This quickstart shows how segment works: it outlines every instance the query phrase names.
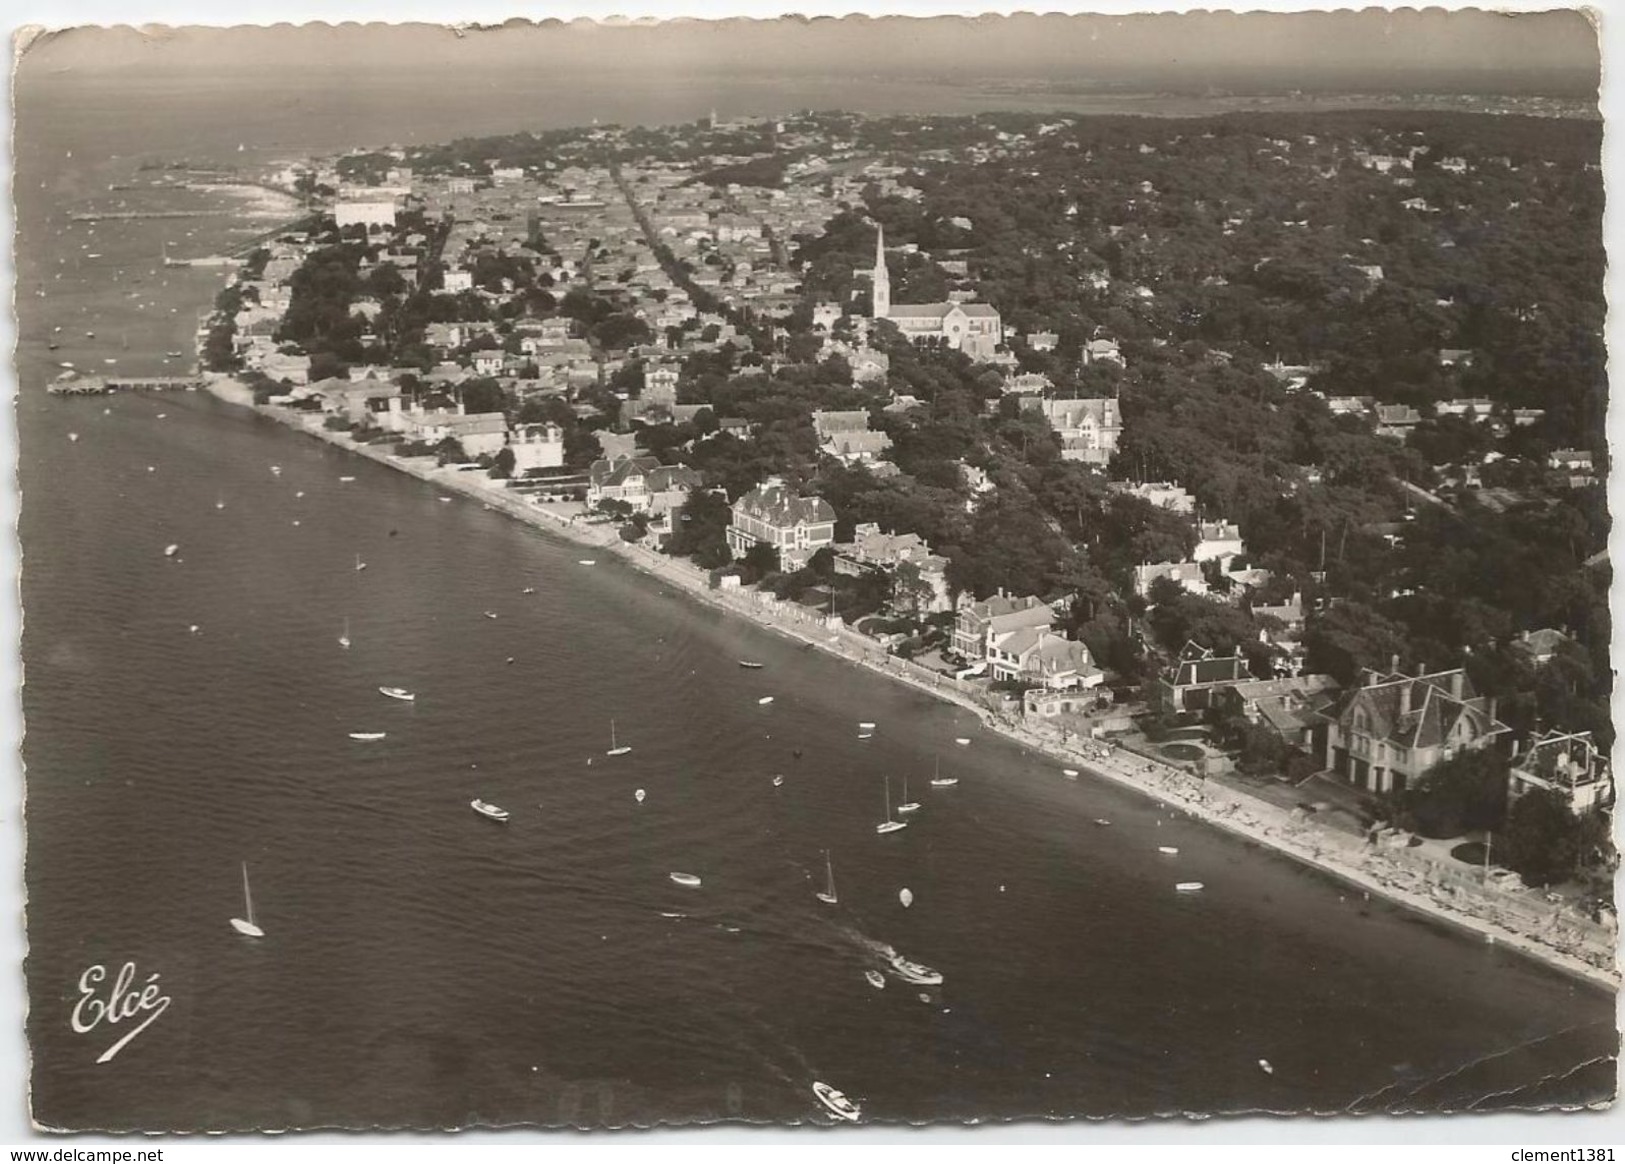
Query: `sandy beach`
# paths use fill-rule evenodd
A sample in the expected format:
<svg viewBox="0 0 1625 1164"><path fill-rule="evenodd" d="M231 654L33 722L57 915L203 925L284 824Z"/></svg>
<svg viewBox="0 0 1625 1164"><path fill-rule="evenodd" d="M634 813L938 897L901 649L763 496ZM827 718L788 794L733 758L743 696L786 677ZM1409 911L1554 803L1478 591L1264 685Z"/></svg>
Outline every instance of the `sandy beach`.
<svg viewBox="0 0 1625 1164"><path fill-rule="evenodd" d="M483 473L441 468L430 458L401 458L322 427L323 416L253 403L252 394L241 382L212 376L207 389L223 400L250 407L295 429L499 510L535 528L615 556L698 601L735 614L975 713L987 729L1054 762L1058 778L1069 768L1083 777L1102 778L1326 873L1359 892L1404 906L1525 954L1590 983L1614 990L1619 985L1615 935L1605 928L1542 905L1530 891L1511 893L1459 880L1431 879L1401 857L1356 837L1302 821L1283 808L1231 787L1204 781L1158 759L1109 744L1064 739L997 712L946 678L889 655L870 641L793 604L772 602L750 591L712 589L706 571L621 539L613 523L587 524L576 520L580 506L544 506L515 494Z"/></svg>

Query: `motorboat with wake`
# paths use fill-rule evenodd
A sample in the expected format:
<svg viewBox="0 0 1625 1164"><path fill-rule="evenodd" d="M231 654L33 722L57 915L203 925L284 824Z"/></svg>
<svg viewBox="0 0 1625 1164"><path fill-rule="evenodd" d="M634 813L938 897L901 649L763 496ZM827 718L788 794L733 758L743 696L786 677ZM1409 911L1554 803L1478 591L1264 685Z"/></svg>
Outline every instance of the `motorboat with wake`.
<svg viewBox="0 0 1625 1164"><path fill-rule="evenodd" d="M938 971L926 966L906 960L894 951L887 958L888 963L896 975L905 982L920 985L940 985L943 981L943 975Z"/></svg>
<svg viewBox="0 0 1625 1164"><path fill-rule="evenodd" d="M815 1095L827 1110L840 1119L850 1122L856 1122L861 1117L861 1109L841 1092L826 1083L815 1081L812 1086Z"/></svg>

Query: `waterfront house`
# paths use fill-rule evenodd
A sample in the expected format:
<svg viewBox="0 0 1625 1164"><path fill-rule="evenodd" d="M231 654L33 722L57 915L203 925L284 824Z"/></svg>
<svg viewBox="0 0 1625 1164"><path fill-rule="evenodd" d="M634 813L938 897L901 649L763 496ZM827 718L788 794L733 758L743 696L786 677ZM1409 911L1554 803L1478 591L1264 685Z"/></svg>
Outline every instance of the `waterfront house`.
<svg viewBox="0 0 1625 1164"><path fill-rule="evenodd" d="M351 424L370 423L391 432L404 432L405 424L401 392L398 386L390 382L371 378L358 381L332 377L307 386L300 394L320 398L324 413L342 418Z"/></svg>
<svg viewBox="0 0 1625 1164"><path fill-rule="evenodd" d="M1030 628L1047 629L1053 624L1054 610L1036 596L1011 597L1001 593L980 603L966 595L962 595L956 612L956 619L950 649L971 664L985 663L991 641L1017 630Z"/></svg>
<svg viewBox="0 0 1625 1164"><path fill-rule="evenodd" d="M1317 754L1323 751L1323 740L1317 741L1314 734L1317 730L1324 734L1326 721L1323 712L1335 700L1339 686L1329 675L1303 675L1292 677L1262 680L1249 679L1219 688L1214 693L1213 704L1225 717L1241 717L1251 723L1265 725L1289 746Z"/></svg>
<svg viewBox="0 0 1625 1164"><path fill-rule="evenodd" d="M833 544L836 517L833 508L822 498L797 496L780 481L774 477L733 502L731 523L726 532L726 541L734 558L743 557L754 545L765 544L774 550L781 571L801 569L819 548Z"/></svg>
<svg viewBox="0 0 1625 1164"><path fill-rule="evenodd" d="M1595 746L1590 732L1570 733L1550 731L1530 741L1514 759L1509 776L1509 802L1536 789L1555 791L1564 797L1571 812L1578 815L1593 809L1612 805L1614 797L1610 766L1607 755Z"/></svg>
<svg viewBox="0 0 1625 1164"><path fill-rule="evenodd" d="M856 576L871 572L885 572L891 575L894 583L892 598L895 603L925 614L944 612L952 608L946 576L947 559L931 552L927 543L915 533L894 534L881 532L877 523L864 523L856 526L853 542L834 545L834 568L837 573ZM898 571L906 565L913 578L909 584L897 577Z"/></svg>
<svg viewBox="0 0 1625 1164"><path fill-rule="evenodd" d="M1327 727L1323 755L1323 765L1354 786L1374 792L1402 792L1434 765L1463 751L1485 748L1510 729L1495 718L1495 699L1478 696L1463 668L1410 677L1396 670L1386 674L1370 671L1325 712Z"/></svg>
<svg viewBox="0 0 1625 1164"><path fill-rule="evenodd" d="M1096 667L1085 644L1065 638L1046 627L1027 626L988 635L986 654L992 678L996 680L1013 680L1050 690L1072 690L1096 687L1103 683L1104 673Z"/></svg>
<svg viewBox="0 0 1625 1164"><path fill-rule="evenodd" d="M1154 702L1163 710L1175 713L1205 710L1214 704L1224 689L1253 679L1245 658L1238 650L1223 655L1193 642L1187 642L1177 659L1156 681L1153 694Z"/></svg>
<svg viewBox="0 0 1625 1164"><path fill-rule="evenodd" d="M648 509L648 475L662 466L657 457L650 455L627 455L623 454L594 461L589 468L589 483L586 499L589 507L596 507L606 501L619 501L630 505L635 512Z"/></svg>
<svg viewBox="0 0 1625 1164"><path fill-rule="evenodd" d="M516 424L511 428L508 437L508 446L514 454L514 474L519 477L532 470L558 468L564 465L564 434L560 425L549 423Z"/></svg>

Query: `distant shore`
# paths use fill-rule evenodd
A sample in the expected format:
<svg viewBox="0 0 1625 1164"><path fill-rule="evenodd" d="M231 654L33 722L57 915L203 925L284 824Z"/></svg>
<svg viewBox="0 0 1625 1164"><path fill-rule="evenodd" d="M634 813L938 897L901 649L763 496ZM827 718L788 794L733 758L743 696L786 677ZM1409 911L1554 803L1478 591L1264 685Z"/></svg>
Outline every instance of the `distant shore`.
<svg viewBox="0 0 1625 1164"><path fill-rule="evenodd" d="M533 527L615 555L646 574L659 578L707 605L736 615L976 713L986 729L1041 755L1064 769L1105 779L1319 870L1362 892L1419 912L1537 959L1578 979L1613 990L1620 982L1612 939L1606 947L1580 936L1560 948L1502 920L1463 908L1456 891L1410 877L1370 844L1295 820L1289 811L1227 787L1212 786L1156 759L1113 746L1102 755L1093 741L1080 746L1003 717L946 684L927 682L875 647L866 649L863 637L798 613L770 608L749 595L711 589L706 571L622 540L614 523L588 525L526 500L484 474L441 468L431 458L402 458L321 427L322 416L254 403L252 391L236 380L210 376L206 389L222 400L250 408L292 428L501 511Z"/></svg>

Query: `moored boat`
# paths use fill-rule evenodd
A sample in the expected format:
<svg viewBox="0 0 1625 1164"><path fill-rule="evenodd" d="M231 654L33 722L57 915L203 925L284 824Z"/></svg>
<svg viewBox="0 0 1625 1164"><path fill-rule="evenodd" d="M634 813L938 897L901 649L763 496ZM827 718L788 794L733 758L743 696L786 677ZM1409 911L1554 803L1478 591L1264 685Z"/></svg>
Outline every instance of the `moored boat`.
<svg viewBox="0 0 1625 1164"><path fill-rule="evenodd" d="M839 903L833 879L832 864L828 851L826 849L826 889L816 894L817 899L826 904L833 905Z"/></svg>
<svg viewBox="0 0 1625 1164"><path fill-rule="evenodd" d="M1189 893L1200 892L1204 887L1203 882L1192 881L1177 883L1175 887L1178 892L1185 893Z"/></svg>
<svg viewBox="0 0 1625 1164"><path fill-rule="evenodd" d="M871 969L865 971L865 978L871 986L877 989L884 989L885 985L885 977L878 971Z"/></svg>
<svg viewBox="0 0 1625 1164"><path fill-rule="evenodd" d="M386 738L387 733L383 732L351 732L348 737L353 740L367 742L379 740Z"/></svg>
<svg viewBox="0 0 1625 1164"><path fill-rule="evenodd" d="M681 872L670 872L669 877L674 883L687 887L701 887L702 879L697 875Z"/></svg>
<svg viewBox="0 0 1625 1164"><path fill-rule="evenodd" d="M378 691L385 696L402 701L415 701L415 694L403 688L391 686L379 686Z"/></svg>
<svg viewBox="0 0 1625 1164"><path fill-rule="evenodd" d="M506 822L510 815L508 811L477 798L470 802L471 808L477 813L489 819L501 822Z"/></svg>
<svg viewBox="0 0 1625 1164"><path fill-rule="evenodd" d="M739 660L738 664L741 668L750 669L761 669L765 666L762 663L745 660Z"/></svg>

